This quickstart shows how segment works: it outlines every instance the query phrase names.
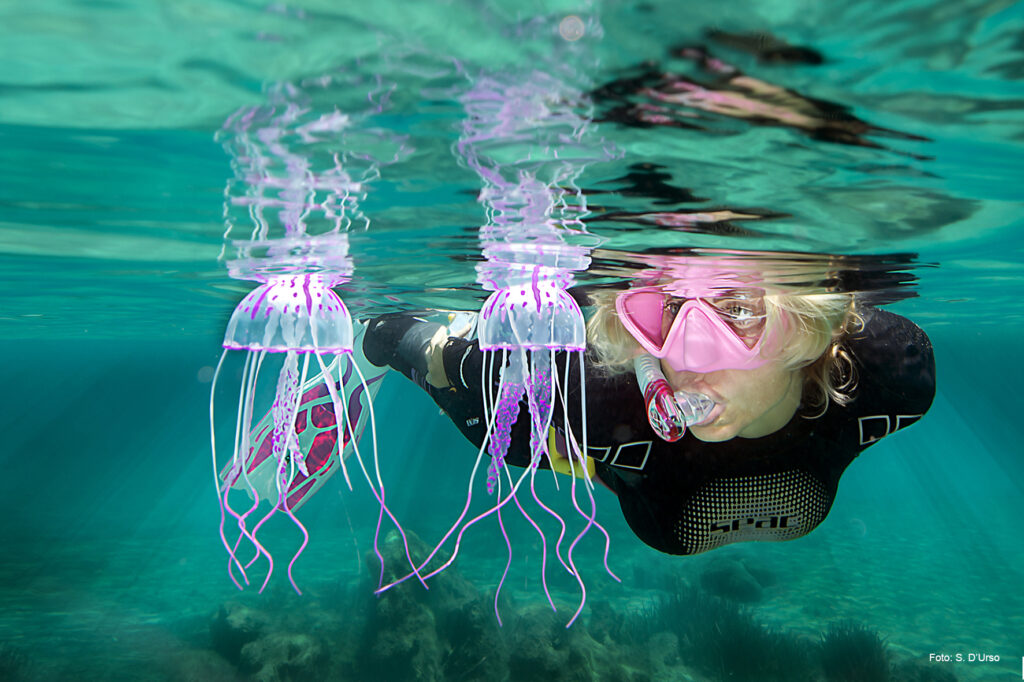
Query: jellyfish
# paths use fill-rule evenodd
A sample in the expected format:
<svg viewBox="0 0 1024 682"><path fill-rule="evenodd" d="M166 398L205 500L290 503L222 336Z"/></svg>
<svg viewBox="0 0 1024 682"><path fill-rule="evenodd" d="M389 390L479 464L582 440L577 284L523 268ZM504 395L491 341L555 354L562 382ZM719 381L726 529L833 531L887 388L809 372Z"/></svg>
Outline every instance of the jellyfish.
<svg viewBox="0 0 1024 682"><path fill-rule="evenodd" d="M371 400L385 374L378 369L368 377L363 367L373 367L354 354L354 325L343 301L322 277L310 274L273 277L249 293L235 309L228 324L211 391L211 439L215 484L221 511L220 536L229 556L229 576L240 589L249 583L248 570L262 556L269 565L259 592L266 587L274 570L274 558L258 537L259 530L274 514L285 514L302 534L302 541L287 566L288 579L295 591L302 594L293 577L293 566L309 542L309 533L294 513L339 469L351 491L353 483L345 461L351 453L381 508L373 545L383 573L383 560L378 547L383 516L390 518L405 539L404 531L385 502L385 491L378 465L376 423ZM218 470L214 409L215 386L229 350L245 351L232 457ZM259 423L252 424L260 372L269 354L283 354L272 405ZM230 489L245 490L253 500L249 508L239 513L229 504ZM358 448L359 437L368 423L372 439L371 467ZM244 539L255 549L255 555L243 564L238 550ZM237 538L230 543L226 526L230 517L237 524ZM253 516L264 499L270 504L269 510L257 518Z"/></svg>
<svg viewBox="0 0 1024 682"><path fill-rule="evenodd" d="M512 561L512 547L503 516L512 504L541 537L541 582L551 608L556 610L547 582L549 540L527 509L524 485L542 512L556 519L560 531L553 547L559 563L580 584L581 601L568 626L576 620L586 601L586 590L573 554L581 538L594 527L604 533L606 570L609 536L596 520L592 477L594 463L587 455L584 372L585 326L582 311L569 292L574 272L588 268L590 251L601 241L585 230L586 199L575 182L589 163L609 160L622 154L609 142L591 133L584 63L593 63L582 42L557 39L550 61L521 70L471 73L467 64L457 65L471 83L458 97L465 114L454 152L482 181L477 201L485 206L487 220L479 229L483 260L477 267L477 280L488 295L477 318L479 347L484 355L480 373L486 433L471 473L465 504L455 521L416 570L376 590L379 594L417 575L424 583L454 563L467 528L495 516L509 555L495 594L494 611L501 624L498 600ZM534 482L542 467L570 474L572 503L584 520L583 527L563 549L568 530L566 520L540 499ZM515 423L528 419L530 461L517 474L505 463ZM482 513L467 520L483 456L489 456L485 487L494 502ZM534 34L541 41L552 39L550 17L540 17L515 28L520 36ZM431 570L431 561L454 535L454 548L446 562ZM594 39L602 34L596 18L587 18L585 32ZM589 510L577 500L578 479L589 496ZM578 378L579 389L570 390L570 375Z"/></svg>
<svg viewBox="0 0 1024 682"><path fill-rule="evenodd" d="M561 531L555 545L555 554L562 566L575 578L581 589L581 601L567 626L572 626L586 602L586 586L573 558L574 549L591 527L597 527L605 536L604 565L609 574L618 580L607 564L610 539L605 529L596 521L596 506L593 495L592 469L588 469L584 356L586 348L584 318L578 304L566 290L572 275L534 265L530 282L504 287L491 294L481 310L479 325L480 347L487 357L484 362L484 386L493 387L496 371L498 376L497 386L485 395L485 417L490 424L488 450L491 460L488 467L487 488L489 495L498 490L498 501L494 507L508 552L508 559L495 596L495 611L497 615L497 598L510 566L512 556L511 545L501 517L501 509L510 499L539 535L542 543L541 583L550 606L556 610L547 585L547 539L516 496L527 475L532 497L538 506L558 521ZM553 472L558 454L552 450L563 450L569 468L572 504L586 521L584 528L576 535L563 558L560 549L566 530L565 521L539 498L535 485L536 473L545 459ZM503 461L510 443L511 430L524 399L528 408L531 458L529 465L515 481ZM568 396L570 367L574 360L578 368L580 435L576 437L570 423L571 402ZM580 477L585 481L591 511L584 511L577 501L576 482ZM561 429L552 429L556 403L561 405ZM505 498L501 499L502 472L510 488ZM565 356L563 369L559 370L555 354L561 350Z"/></svg>
<svg viewBox="0 0 1024 682"><path fill-rule="evenodd" d="M511 503L539 535L541 542L541 583L550 607L557 611L547 583L548 539L518 495L525 484L538 507L557 521L560 531L553 550L561 566L578 582L582 599L566 627L574 623L586 603L586 587L573 555L578 544L591 528L596 528L605 536L604 567L615 580L619 580L607 565L611 537L596 519L592 463L587 457L585 375L585 326L582 311L567 289L572 280L571 272L563 268L540 265L505 264L507 280L490 294L482 307L477 323L480 350L485 354L481 375L487 432L470 475L467 497L459 517L414 572L378 589L379 594L417 574L424 583L454 563L466 530L492 515L496 517L509 555L494 594L494 612L500 625L503 621L497 604L512 561L512 545L501 513ZM570 474L572 505L586 522L563 552L562 545L567 533L567 522L537 495L536 477L544 462L552 470ZM515 474L503 462L511 442L512 426L521 418L529 419L530 461L521 473ZM490 456L485 488L496 500L487 510L468 520L475 480L485 453ZM442 565L427 572L427 565L454 534L455 540L452 554ZM589 510L581 506L577 497L577 480L582 480L589 500ZM569 388L573 364L578 378L578 403L571 399Z"/></svg>
<svg viewBox="0 0 1024 682"><path fill-rule="evenodd" d="M609 535L597 521L592 482L593 460L588 461L584 381L585 327L582 311L568 291L574 280L573 273L588 268L590 250L600 241L588 233L583 220L587 200L575 182L588 163L612 159L618 154L605 140L588 135L590 120L579 113L585 92L559 77L573 70L563 65L523 72L480 74L460 97L466 114L455 151L482 182L478 200L486 206L487 221L479 230L483 261L477 267L477 280L489 294L477 318L479 346L484 355L481 371L486 434L470 476L466 501L460 515L419 567L421 580L427 581L455 562L464 533L472 526L494 515L507 548L507 563L495 591L494 610L500 624L498 600L512 562L512 548L503 515L511 503L541 537L541 583L551 609L556 610L547 582L549 540L520 498L525 485L541 511L555 519L560 530L553 549L559 563L577 582L581 591L579 606L566 626L574 623L586 603L586 588L573 556L579 541L594 527L605 535L604 567L617 580L608 567ZM539 498L535 482L541 466L570 474L572 504L584 521L583 527L563 549L568 530L566 520ZM529 463L516 475L505 463L514 424L521 419L529 420ZM468 520L476 478L485 454L489 456L485 488L495 501L486 511ZM430 561L454 535L454 549L445 563L427 572ZM586 510L577 499L577 481L581 479L590 502ZM418 574L411 572L378 590L378 594ZM578 376L578 390L570 392L570 374Z"/></svg>

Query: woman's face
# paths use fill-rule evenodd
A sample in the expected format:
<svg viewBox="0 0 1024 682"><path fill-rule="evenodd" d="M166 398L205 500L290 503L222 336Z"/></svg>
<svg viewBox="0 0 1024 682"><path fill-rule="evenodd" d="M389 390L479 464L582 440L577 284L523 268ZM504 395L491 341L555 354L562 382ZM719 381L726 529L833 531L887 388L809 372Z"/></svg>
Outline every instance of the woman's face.
<svg viewBox="0 0 1024 682"><path fill-rule="evenodd" d="M719 442L729 440L735 437L756 438L770 434L780 429L790 421L799 406L802 390L802 377L799 369L788 369L779 361L773 361L754 369L740 370L721 370L703 374L674 370L668 363L662 362L663 373L672 389L704 394L715 401L715 406L705 422L689 427L690 433L703 442Z"/></svg>
<svg viewBox="0 0 1024 682"><path fill-rule="evenodd" d="M698 425L689 427L694 436L705 442L720 442L736 437L757 438L781 429L795 414L802 392L802 379L799 370L787 368L777 359L754 369L737 370L727 369L704 373L674 370L667 362L661 361L663 372L672 389L704 394L717 403L708 418ZM762 289L736 289L717 297L703 299L716 310L748 348L753 348L765 330L765 306ZM666 338L683 299L667 299L663 314L662 335Z"/></svg>

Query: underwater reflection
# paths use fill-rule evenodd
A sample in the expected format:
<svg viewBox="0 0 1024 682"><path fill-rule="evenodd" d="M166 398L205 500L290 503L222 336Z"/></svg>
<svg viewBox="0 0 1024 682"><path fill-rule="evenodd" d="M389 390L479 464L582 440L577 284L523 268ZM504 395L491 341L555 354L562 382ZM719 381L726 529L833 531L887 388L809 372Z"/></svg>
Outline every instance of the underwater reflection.
<svg viewBox="0 0 1024 682"><path fill-rule="evenodd" d="M873 125L852 114L850 106L810 96L744 73L735 65L716 56L703 44L675 46L670 52L671 61L700 75L692 75L651 62L636 65L632 74L604 83L592 92L593 98L604 110L596 119L637 128L669 127L682 128L718 134L725 132L718 124L725 119L743 120L753 125L787 127L801 132L812 139L845 145L889 149L872 138L884 137L923 142L930 141L926 137ZM789 46L775 38L711 31L706 35L724 46L757 54L763 63L800 63L815 65L822 62L820 54L807 48ZM921 159L930 158L911 153L911 157Z"/></svg>

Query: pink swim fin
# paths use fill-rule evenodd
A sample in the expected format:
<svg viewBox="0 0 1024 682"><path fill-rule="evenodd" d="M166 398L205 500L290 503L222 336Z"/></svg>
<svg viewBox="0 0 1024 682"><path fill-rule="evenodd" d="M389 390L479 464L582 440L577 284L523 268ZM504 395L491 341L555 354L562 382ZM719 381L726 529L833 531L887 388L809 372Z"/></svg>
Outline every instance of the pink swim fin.
<svg viewBox="0 0 1024 682"><path fill-rule="evenodd" d="M330 392L321 373L304 383L295 421L297 444L304 457L286 493L287 508L294 511L301 507L341 466L338 444L339 430ZM341 424L342 456L346 460L353 451L349 433L354 433L357 443L369 419L369 405L378 390L388 369L374 366L361 356L361 329L357 329L356 350L351 354L337 356L326 370L339 395L343 389L348 421L351 427ZM257 493L260 499L273 502L280 497L275 482L275 459L273 455L273 413L269 410L250 430L250 449L244 460L245 475L239 475L231 461L219 472L222 483L248 492L251 498ZM366 382L366 390L352 364L357 362Z"/></svg>

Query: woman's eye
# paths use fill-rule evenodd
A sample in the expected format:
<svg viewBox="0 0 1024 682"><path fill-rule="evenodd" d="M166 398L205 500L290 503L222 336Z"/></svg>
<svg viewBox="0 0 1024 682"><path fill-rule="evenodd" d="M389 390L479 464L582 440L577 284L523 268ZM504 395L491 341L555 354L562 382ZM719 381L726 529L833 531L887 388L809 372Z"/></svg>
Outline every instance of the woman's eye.
<svg viewBox="0 0 1024 682"><path fill-rule="evenodd" d="M751 307L736 303L738 304L731 304L726 308L725 312L737 321L743 321L758 317L755 311Z"/></svg>
<svg viewBox="0 0 1024 682"><path fill-rule="evenodd" d="M668 312L673 315L677 314L681 307L682 302L678 300L670 300L665 304L664 309Z"/></svg>

